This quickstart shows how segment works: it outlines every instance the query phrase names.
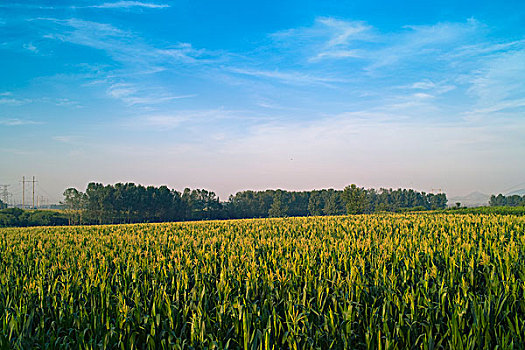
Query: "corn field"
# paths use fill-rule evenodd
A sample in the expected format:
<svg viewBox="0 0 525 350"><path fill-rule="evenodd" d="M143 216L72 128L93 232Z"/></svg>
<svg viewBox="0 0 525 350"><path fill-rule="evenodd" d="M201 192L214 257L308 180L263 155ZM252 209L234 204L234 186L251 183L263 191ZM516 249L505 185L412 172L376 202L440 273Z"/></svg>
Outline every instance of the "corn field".
<svg viewBox="0 0 525 350"><path fill-rule="evenodd" d="M164 349L403 349L407 348L426 349L521 349L525 348L525 216L422 214L378 214L353 216L195 222L181 223L10 229L0 229L0 347L20 349L36 348L111 349L151 348Z"/></svg>

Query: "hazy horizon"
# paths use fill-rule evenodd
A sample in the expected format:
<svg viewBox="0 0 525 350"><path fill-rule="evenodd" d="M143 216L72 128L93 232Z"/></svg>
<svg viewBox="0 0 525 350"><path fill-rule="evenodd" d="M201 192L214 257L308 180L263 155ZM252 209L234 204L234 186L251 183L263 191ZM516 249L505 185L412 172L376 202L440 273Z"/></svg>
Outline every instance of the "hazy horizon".
<svg viewBox="0 0 525 350"><path fill-rule="evenodd" d="M20 202L22 176L37 176L37 194L56 202L68 186L84 190L88 182L132 182L148 185L166 185L179 191L186 187L213 190L224 200L236 191L273 189L306 190L343 187L353 183L366 188L410 188L427 192L439 188L450 197L478 191L493 195L525 183L525 2L472 1L429 3L412 2L308 1L249 3L242 2L136 1L41 1L37 0L0 4L0 155L0 184L9 184L15 199Z"/></svg>

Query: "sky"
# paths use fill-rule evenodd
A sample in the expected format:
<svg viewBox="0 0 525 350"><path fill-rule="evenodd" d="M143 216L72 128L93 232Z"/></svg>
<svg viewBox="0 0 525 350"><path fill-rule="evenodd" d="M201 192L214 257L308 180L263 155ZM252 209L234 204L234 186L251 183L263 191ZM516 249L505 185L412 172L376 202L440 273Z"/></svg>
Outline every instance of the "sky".
<svg viewBox="0 0 525 350"><path fill-rule="evenodd" d="M1 1L0 6L0 184L9 184L14 200L21 201L21 176L36 176L38 193L54 203L62 199L62 191L70 186L83 190L89 182L133 182L148 185L164 185L182 191L185 187L213 189L223 200L240 190L278 188L293 190L341 188L352 183L369 188L411 188L428 192L439 188L450 196L479 191L492 195L525 182L525 2L521 1L209 1L169 0Z"/></svg>

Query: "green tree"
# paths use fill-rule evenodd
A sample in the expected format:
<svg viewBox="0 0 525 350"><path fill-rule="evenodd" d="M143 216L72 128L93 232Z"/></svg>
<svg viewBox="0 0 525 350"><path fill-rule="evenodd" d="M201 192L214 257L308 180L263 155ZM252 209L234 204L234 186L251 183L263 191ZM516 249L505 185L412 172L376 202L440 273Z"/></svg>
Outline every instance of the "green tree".
<svg viewBox="0 0 525 350"><path fill-rule="evenodd" d="M82 224L83 212L85 208L85 195L81 192L74 188L68 188L63 192L64 198L63 202L66 206L66 211L68 218L69 224Z"/></svg>
<svg viewBox="0 0 525 350"><path fill-rule="evenodd" d="M343 194L343 199L345 203L347 212L349 214L360 214L365 212L366 204L366 189L357 187L355 184L345 187Z"/></svg>
<svg viewBox="0 0 525 350"><path fill-rule="evenodd" d="M271 217L283 217L287 215L288 208L287 207L284 202L282 190L277 190L274 195L272 204L267 214Z"/></svg>
<svg viewBox="0 0 525 350"><path fill-rule="evenodd" d="M315 216L321 216L323 213L323 204L322 197L320 191L314 191L316 190L312 191L309 198L308 207L308 211L310 215Z"/></svg>
<svg viewBox="0 0 525 350"><path fill-rule="evenodd" d="M344 214L344 206L342 202L342 191L337 191L333 189L328 190L323 190L322 195L324 199L323 202L323 213L326 215L340 215Z"/></svg>

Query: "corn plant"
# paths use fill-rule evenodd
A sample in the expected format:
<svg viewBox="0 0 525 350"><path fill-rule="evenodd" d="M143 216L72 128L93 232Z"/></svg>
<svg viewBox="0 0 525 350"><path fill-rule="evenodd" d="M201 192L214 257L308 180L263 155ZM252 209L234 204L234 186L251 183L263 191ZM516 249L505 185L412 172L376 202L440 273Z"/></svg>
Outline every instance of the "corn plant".
<svg viewBox="0 0 525 350"><path fill-rule="evenodd" d="M0 348L151 349L442 349L524 349L525 342L525 216L426 214L378 214L340 217L319 217L101 226L52 227L0 229Z"/></svg>

